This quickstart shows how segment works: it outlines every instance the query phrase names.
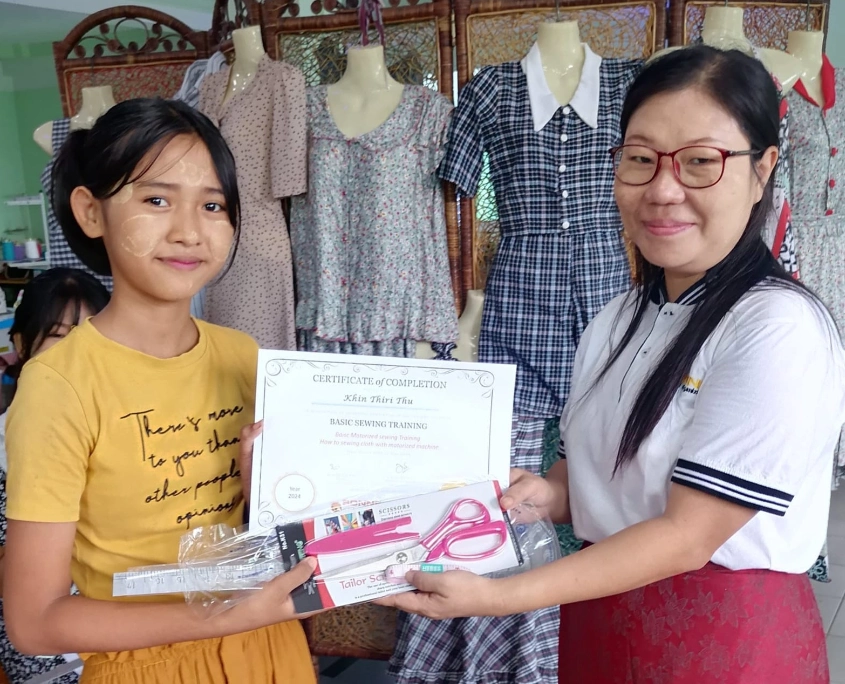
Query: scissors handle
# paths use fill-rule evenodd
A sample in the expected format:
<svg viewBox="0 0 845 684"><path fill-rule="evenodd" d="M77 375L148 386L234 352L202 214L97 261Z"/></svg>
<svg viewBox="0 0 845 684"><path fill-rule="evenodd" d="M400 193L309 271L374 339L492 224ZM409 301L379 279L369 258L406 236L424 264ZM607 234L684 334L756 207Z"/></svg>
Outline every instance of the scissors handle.
<svg viewBox="0 0 845 684"><path fill-rule="evenodd" d="M509 538L507 526L501 521L493 521L453 531L444 536L429 552L425 558L425 563L444 558L462 561L479 560L493 557L505 544ZM473 553L460 553L453 550L453 546L459 542L490 536L495 537L495 545L482 551Z"/></svg>
<svg viewBox="0 0 845 684"><path fill-rule="evenodd" d="M437 546L444 538L448 534L454 530L466 527L490 522L490 513L483 503L475 499L465 498L454 502L448 512L436 528L421 540L420 544L425 548L430 550ZM472 513L461 515L461 509L470 509Z"/></svg>

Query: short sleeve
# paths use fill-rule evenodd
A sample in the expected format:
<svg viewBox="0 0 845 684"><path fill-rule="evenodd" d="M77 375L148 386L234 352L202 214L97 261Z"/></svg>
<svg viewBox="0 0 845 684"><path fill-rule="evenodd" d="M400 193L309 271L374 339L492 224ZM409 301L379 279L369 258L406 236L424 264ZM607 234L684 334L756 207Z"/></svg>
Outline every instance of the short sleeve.
<svg viewBox="0 0 845 684"><path fill-rule="evenodd" d="M302 72L290 65L283 63L274 84L274 95L271 140L271 178L273 197L282 198L303 194L307 188L307 113L305 80Z"/></svg>
<svg viewBox="0 0 845 684"><path fill-rule="evenodd" d="M462 89L448 129L448 139L443 160L439 169L440 178L456 185L465 196L471 197L475 195L482 172L486 125L495 114L495 107L498 95L498 82L494 68L488 68L482 70Z"/></svg>
<svg viewBox="0 0 845 684"><path fill-rule="evenodd" d="M446 153L448 137L447 137L450 120L454 107L447 98L438 93L432 97L428 118L429 122L426 126L426 150L425 169L426 173L435 173L442 162Z"/></svg>
<svg viewBox="0 0 845 684"><path fill-rule="evenodd" d="M700 386L690 427L687 432L671 480L746 507L780 516L785 514L811 466L812 455L824 450L825 438L839 431L843 398L841 366L833 360L838 344L835 332L822 330L821 316L806 314L793 320L778 319L744 324L737 322L735 330L718 344ZM807 310L813 304L806 302L803 306Z"/></svg>
<svg viewBox="0 0 845 684"><path fill-rule="evenodd" d="M11 519L36 522L75 522L79 520L80 501L85 488L88 462L94 446L93 436L78 396L69 383L53 369L36 360L26 365L20 377L16 394L9 411L6 434L6 444L8 460L7 495L7 516Z"/></svg>

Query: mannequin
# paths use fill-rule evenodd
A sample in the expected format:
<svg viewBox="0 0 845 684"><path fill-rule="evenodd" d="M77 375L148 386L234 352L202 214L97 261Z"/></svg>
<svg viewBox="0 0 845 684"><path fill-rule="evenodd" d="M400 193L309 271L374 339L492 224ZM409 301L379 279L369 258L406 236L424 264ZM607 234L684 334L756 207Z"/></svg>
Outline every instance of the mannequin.
<svg viewBox="0 0 845 684"><path fill-rule="evenodd" d="M99 117L115 104L112 86L99 86L82 88L82 104L79 112L70 119L70 130L85 129L90 129ZM40 126L34 131L33 140L49 155L53 155L52 143L53 121L48 121Z"/></svg>
<svg viewBox="0 0 845 684"><path fill-rule="evenodd" d="M235 58L231 68L227 90L223 102L224 105L235 95L243 91L255 76L259 63L266 53L264 48L260 26L251 26L233 30L232 36L235 53Z"/></svg>
<svg viewBox="0 0 845 684"><path fill-rule="evenodd" d="M544 74L549 88L561 106L569 103L579 84L585 57L577 21L543 22L539 27L537 43L540 51Z"/></svg>
<svg viewBox="0 0 845 684"><path fill-rule="evenodd" d="M706 8L701 37L704 44L725 50L737 49L755 56L765 65L767 69L779 82L784 96L790 91L801 76L801 65L797 58L782 51L771 49L754 47L744 32L742 7L711 6ZM683 49L677 46L656 51L649 59L653 59L672 50Z"/></svg>
<svg viewBox="0 0 845 684"><path fill-rule="evenodd" d="M802 67L800 79L807 92L822 109L826 104L822 88L821 74L823 59L823 49L825 37L824 33L820 31L790 31L788 37L787 52L800 60Z"/></svg>
<svg viewBox="0 0 845 684"><path fill-rule="evenodd" d="M478 343L481 327L484 293L480 290L469 290L467 294L466 306L458 322L458 328L459 334L456 347L451 354L455 360L463 362L478 362ZM417 345L416 359L432 359L435 355L429 343L420 341Z"/></svg>
<svg viewBox="0 0 845 684"><path fill-rule="evenodd" d="M780 83L784 96L790 90L801 76L801 65L798 59L783 51L771 49L754 48L744 32L743 23L744 10L740 7L713 6L706 8L702 32L702 39L705 44L724 49L738 49L749 53L753 51L768 70Z"/></svg>
<svg viewBox="0 0 845 684"><path fill-rule="evenodd" d="M327 100L331 117L339 130L346 138L355 138L375 130L387 120L400 104L404 90L404 85L395 80L390 74L385 62L384 49L382 45L371 45L364 47L352 47L348 52L347 68L340 80L327 88Z"/></svg>

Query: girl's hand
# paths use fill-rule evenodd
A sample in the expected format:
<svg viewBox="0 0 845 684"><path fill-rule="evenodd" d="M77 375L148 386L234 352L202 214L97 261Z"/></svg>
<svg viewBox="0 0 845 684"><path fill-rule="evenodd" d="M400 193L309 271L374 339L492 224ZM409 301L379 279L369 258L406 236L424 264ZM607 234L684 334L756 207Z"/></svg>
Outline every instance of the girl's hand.
<svg viewBox="0 0 845 684"><path fill-rule="evenodd" d="M496 580L482 577L466 571L454 570L440 574L411 571L404 578L418 590L418 592L408 592L378 599L375 603L438 620L461 617L484 616L501 616L507 614Z"/></svg>
<svg viewBox="0 0 845 684"><path fill-rule="evenodd" d="M239 631L249 631L270 625L307 616L296 614L290 593L309 579L316 568L316 560L308 556L289 571L273 579L241 603L226 612L237 625Z"/></svg>
<svg viewBox="0 0 845 684"><path fill-rule="evenodd" d="M249 506L251 490L251 479L253 456L253 446L255 441L262 431L263 427L263 420L256 423L247 425L242 428L240 435L239 456L239 465L244 499L247 506Z"/></svg>

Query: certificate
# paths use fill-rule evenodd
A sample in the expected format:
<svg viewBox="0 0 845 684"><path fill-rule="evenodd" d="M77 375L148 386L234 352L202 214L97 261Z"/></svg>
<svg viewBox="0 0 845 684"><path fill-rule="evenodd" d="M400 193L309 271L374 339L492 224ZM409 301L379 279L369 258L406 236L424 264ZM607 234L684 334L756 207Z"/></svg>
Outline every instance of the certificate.
<svg viewBox="0 0 845 684"><path fill-rule="evenodd" d="M431 492L446 486L496 479L505 487L509 479L512 414L516 366L261 350L259 354L255 420L264 420L264 430L254 447L250 524L264 528L325 513L341 506Z"/></svg>

